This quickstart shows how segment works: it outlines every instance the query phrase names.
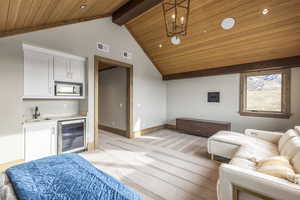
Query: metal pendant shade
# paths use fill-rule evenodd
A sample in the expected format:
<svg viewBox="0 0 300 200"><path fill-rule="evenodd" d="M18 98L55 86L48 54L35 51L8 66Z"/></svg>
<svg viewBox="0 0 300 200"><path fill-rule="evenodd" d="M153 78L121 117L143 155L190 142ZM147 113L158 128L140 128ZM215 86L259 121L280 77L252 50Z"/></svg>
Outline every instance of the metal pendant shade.
<svg viewBox="0 0 300 200"><path fill-rule="evenodd" d="M175 37L184 36L187 34L187 28L189 15L190 5L190 0L163 0L162 4L167 35L168 37L172 37L177 36Z"/></svg>

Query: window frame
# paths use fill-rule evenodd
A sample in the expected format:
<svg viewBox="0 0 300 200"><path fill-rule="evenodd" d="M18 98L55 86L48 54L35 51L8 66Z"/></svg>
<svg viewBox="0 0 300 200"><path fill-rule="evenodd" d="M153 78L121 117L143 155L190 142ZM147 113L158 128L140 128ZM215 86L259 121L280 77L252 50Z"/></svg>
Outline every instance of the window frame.
<svg viewBox="0 0 300 200"><path fill-rule="evenodd" d="M289 69L279 69L277 70L271 70L255 72L251 72L241 73L240 76L240 108L239 112L241 116L263 117L270 118L282 118L289 119L291 115L290 109L291 105L291 100L290 96L291 92L291 70ZM246 105L247 107L247 77L252 76L257 76L275 74L280 74L278 73L282 74L282 87L281 104L282 102L281 108L281 112L271 111L253 111L247 110Z"/></svg>

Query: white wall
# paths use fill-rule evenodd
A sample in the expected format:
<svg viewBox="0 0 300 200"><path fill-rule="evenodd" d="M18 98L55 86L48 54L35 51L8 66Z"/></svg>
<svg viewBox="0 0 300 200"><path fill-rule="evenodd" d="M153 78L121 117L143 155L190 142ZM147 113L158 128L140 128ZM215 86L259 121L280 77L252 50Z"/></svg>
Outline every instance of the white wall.
<svg viewBox="0 0 300 200"><path fill-rule="evenodd" d="M100 109L99 116L99 124L106 126L115 128L123 130L127 130L127 68L118 67L112 69L103 71L98 74L100 74L99 97L100 95L99 102Z"/></svg>
<svg viewBox="0 0 300 200"><path fill-rule="evenodd" d="M175 80L167 82L167 119L171 122L180 117L192 117L213 120L230 121L232 124L232 129L235 131L243 131L247 128L256 128L266 130L284 130L300 124L300 102L299 104L300 94L299 90L300 82L300 68L294 68L292 71L291 102L291 109L293 116L289 119L278 119L255 117L247 117L239 115L239 74L206 77L202 77L190 79ZM219 91L221 96L221 103L207 103L207 92Z"/></svg>
<svg viewBox="0 0 300 200"><path fill-rule="evenodd" d="M58 50L88 58L88 91L89 97L88 102L83 102L82 110L89 111L89 117L93 119L94 111L94 55L98 55L117 60L130 63L134 65L133 107L134 131L158 125L164 124L166 119L166 84L162 81L161 76L152 63L125 27L121 27L116 25L111 22L111 18L105 18L92 21L49 29L0 39L0 87L1 91L0 106L0 163L6 162L23 158L22 151L23 147L21 130L22 114L23 105L21 99L23 92L23 63L22 42L52 49ZM101 42L111 45L111 53L103 53L96 50L96 42ZM121 53L123 49L133 53L133 60L125 60L121 58ZM93 129L89 128L89 142L93 137ZM88 127L94 127L94 122L90 119Z"/></svg>
<svg viewBox="0 0 300 200"><path fill-rule="evenodd" d="M33 111L36 106L38 106L41 117L44 118L55 116L66 116L75 115L79 114L79 100L25 100L27 101L23 101L23 119L32 119Z"/></svg>

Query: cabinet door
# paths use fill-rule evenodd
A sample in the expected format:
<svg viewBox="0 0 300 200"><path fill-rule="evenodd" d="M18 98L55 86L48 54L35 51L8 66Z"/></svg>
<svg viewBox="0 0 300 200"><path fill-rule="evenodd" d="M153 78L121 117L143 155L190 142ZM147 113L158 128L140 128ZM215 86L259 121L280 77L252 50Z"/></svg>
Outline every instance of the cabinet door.
<svg viewBox="0 0 300 200"><path fill-rule="evenodd" d="M53 56L43 53L28 50L24 52L24 96L39 97L48 97L53 96L53 85L54 87L53 78Z"/></svg>
<svg viewBox="0 0 300 200"><path fill-rule="evenodd" d="M58 56L54 56L54 80L56 81L60 81L67 82L72 81L71 73L70 68L70 62L68 58Z"/></svg>
<svg viewBox="0 0 300 200"><path fill-rule="evenodd" d="M70 65L72 81L74 82L83 83L84 81L84 74L85 62L83 61L72 59L70 61Z"/></svg>
<svg viewBox="0 0 300 200"><path fill-rule="evenodd" d="M56 153L56 136L56 129L54 125L51 126L47 125L42 125L40 126L36 126L28 127L24 128L25 136L25 161L29 161L49 156L57 154Z"/></svg>

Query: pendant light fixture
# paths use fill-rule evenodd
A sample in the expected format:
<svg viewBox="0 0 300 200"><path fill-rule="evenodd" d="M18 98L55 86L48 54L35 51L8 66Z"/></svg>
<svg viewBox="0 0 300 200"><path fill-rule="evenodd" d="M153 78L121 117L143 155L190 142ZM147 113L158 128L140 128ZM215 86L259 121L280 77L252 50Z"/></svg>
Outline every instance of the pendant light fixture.
<svg viewBox="0 0 300 200"><path fill-rule="evenodd" d="M187 31L188 21L190 9L190 0L163 0L162 4L165 23L166 28L167 36L171 38L171 42L175 45L181 44L180 43L180 36L185 36L187 35Z"/></svg>

